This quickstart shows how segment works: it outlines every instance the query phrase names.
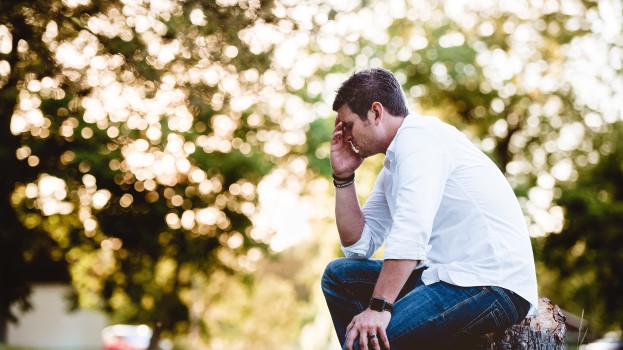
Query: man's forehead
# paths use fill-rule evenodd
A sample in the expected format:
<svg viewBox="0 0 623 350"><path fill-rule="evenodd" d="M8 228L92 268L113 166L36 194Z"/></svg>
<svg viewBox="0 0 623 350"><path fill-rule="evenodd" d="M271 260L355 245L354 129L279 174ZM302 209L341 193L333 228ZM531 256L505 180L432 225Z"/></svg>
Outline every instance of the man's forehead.
<svg viewBox="0 0 623 350"><path fill-rule="evenodd" d="M345 104L337 110L337 114L336 118L338 122L343 122L349 120L350 120L354 117L356 117L356 115L347 104Z"/></svg>

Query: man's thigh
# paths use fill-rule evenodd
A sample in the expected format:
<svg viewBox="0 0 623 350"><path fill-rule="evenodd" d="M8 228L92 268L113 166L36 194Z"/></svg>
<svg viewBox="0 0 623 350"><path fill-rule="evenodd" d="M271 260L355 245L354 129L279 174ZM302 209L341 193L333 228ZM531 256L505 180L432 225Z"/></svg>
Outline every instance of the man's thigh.
<svg viewBox="0 0 623 350"><path fill-rule="evenodd" d="M439 282L429 285L419 285L396 303L390 324L388 328L388 336L393 349L441 349L449 347L458 340L473 338L501 328L505 328L515 323L519 317L512 302L501 288L493 287L459 287L443 282Z"/></svg>
<svg viewBox="0 0 623 350"><path fill-rule="evenodd" d="M332 261L324 273L332 276L326 276L336 281L339 281L342 286L346 288L349 292L350 297L355 301L362 303L362 311L366 308L372 295L383 265L383 260L375 259L358 259L343 258ZM427 268L421 268L413 271L413 272L403 286L397 299L404 297L407 293L411 292L416 286L422 284L421 278L422 272Z"/></svg>

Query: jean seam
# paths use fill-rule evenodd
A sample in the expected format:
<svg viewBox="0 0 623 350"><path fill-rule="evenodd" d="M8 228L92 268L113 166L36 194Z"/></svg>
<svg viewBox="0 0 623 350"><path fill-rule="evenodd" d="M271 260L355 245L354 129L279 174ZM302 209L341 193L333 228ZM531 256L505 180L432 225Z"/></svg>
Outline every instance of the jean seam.
<svg viewBox="0 0 623 350"><path fill-rule="evenodd" d="M467 299L465 299L458 303L454 305L450 308L435 317L425 320L422 322L395 336L392 340L395 340L409 333L416 328L423 324L427 322L431 322L436 321L436 320L445 318L448 313L458 307L480 296L485 292L481 290L478 294L471 296Z"/></svg>
<svg viewBox="0 0 623 350"><path fill-rule="evenodd" d="M480 314L476 317L468 324L459 330L454 336L456 338L465 335L471 335L474 333L466 332L464 331L473 327L477 323L474 321L478 320L480 322L484 321L485 317L488 317L489 313L495 322L497 328L501 327L502 321L500 318L500 303L496 300Z"/></svg>
<svg viewBox="0 0 623 350"><path fill-rule="evenodd" d="M502 311L503 311L508 320L514 323L518 321L519 317L518 311L513 301L508 295L505 289L504 289L500 287L492 287L492 289L495 288L496 294L501 295L502 298L511 306L513 311L514 311L514 317L508 317L511 316L507 312L506 308L502 307Z"/></svg>
<svg viewBox="0 0 623 350"><path fill-rule="evenodd" d="M477 294L473 295L468 298L463 300L435 317L425 320L425 321L415 325L407 330L393 337L393 341L409 333L421 325L427 322L431 322L436 320L445 318L447 315L455 309L463 305L472 301L473 299L481 297L481 296L488 291L484 288ZM486 309L489 310L489 308Z"/></svg>
<svg viewBox="0 0 623 350"><path fill-rule="evenodd" d="M370 280L366 279L358 280L360 279L346 279L342 280L342 283L362 283L373 284L377 284L374 282L370 282Z"/></svg>
<svg viewBox="0 0 623 350"><path fill-rule="evenodd" d="M455 309L463 305L464 304L471 302L474 299L480 297L484 292L485 294L485 290L481 290L478 294L471 296L467 299L465 299L458 303L454 305L450 308L443 312L441 316L444 317L446 317L446 315Z"/></svg>

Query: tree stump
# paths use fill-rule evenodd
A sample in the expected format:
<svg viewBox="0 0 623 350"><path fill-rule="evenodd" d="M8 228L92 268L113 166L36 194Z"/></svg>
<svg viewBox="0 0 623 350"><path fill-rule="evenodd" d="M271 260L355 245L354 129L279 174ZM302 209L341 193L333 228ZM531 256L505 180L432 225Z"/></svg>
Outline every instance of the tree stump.
<svg viewBox="0 0 623 350"><path fill-rule="evenodd" d="M485 350L565 350L565 336L566 330L565 321L565 317L560 309L557 305L553 305L549 299L541 297L539 300L537 316L524 319L521 323L512 326L500 332L489 334L484 337L484 344L479 348Z"/></svg>

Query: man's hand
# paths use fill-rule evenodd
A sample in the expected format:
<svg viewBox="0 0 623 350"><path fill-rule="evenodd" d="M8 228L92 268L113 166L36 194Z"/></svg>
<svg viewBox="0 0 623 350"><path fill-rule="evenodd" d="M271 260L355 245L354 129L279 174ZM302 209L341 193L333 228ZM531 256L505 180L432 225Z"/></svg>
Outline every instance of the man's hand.
<svg viewBox="0 0 623 350"><path fill-rule="evenodd" d="M391 313L387 311L380 312L369 309L367 309L353 318L346 330L346 350L353 350L354 341L359 337L359 345L361 350L369 350L368 344L370 344L370 349L377 350L385 349L389 350L390 346L386 332L388 326L391 319Z"/></svg>
<svg viewBox="0 0 623 350"><path fill-rule="evenodd" d="M333 132L330 145L330 158L333 172L336 176L343 177L347 177L354 173L354 171L363 163L363 158L353 150L352 145L345 137L342 122L336 121L337 123Z"/></svg>

